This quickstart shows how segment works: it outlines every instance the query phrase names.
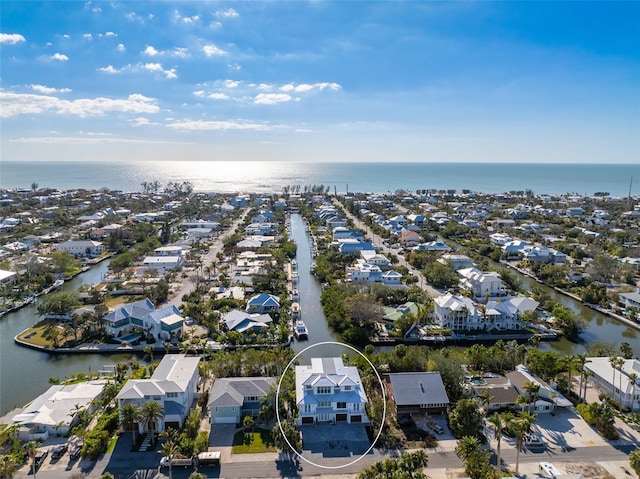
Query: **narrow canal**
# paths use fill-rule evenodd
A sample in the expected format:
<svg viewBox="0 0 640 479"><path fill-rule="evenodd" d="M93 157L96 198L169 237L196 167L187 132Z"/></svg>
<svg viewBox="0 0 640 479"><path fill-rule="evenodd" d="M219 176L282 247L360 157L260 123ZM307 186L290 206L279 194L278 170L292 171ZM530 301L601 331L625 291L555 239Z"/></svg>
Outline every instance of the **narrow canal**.
<svg viewBox="0 0 640 479"><path fill-rule="evenodd" d="M304 219L298 214L291 214L291 239L297 244L297 258L299 277L298 288L300 295L301 318L307 326L309 333L308 341L295 341L292 347L298 353L313 344L331 341L339 341L336 336L330 329L325 318L320 301L322 291L321 286L310 271L313 262L310 238L306 232ZM303 354L304 359L321 356L340 356L346 352L351 352L349 348L334 344L324 344L313 348Z"/></svg>
<svg viewBox="0 0 640 479"><path fill-rule="evenodd" d="M67 355L55 356L18 346L14 341L14 337L22 331L38 322L39 318L36 304L32 304L0 318L0 416L17 407L22 407L50 387L49 377L63 378L79 372L98 371L105 364L112 364L119 361L125 362L134 357L129 354L107 355L96 354L82 355ZM108 261L104 261L88 271L65 283L61 289L68 291L75 290L84 283L92 284L100 281L108 268Z"/></svg>

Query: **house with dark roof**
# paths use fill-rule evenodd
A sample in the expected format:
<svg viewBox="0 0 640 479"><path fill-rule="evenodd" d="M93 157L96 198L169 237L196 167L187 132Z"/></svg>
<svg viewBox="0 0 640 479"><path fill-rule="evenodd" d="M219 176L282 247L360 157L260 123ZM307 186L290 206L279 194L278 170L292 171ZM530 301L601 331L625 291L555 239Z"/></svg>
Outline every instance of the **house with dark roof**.
<svg viewBox="0 0 640 479"><path fill-rule="evenodd" d="M271 387L276 381L276 377L244 377L240 378L222 378L216 379L210 391L208 404L211 417L211 424L239 424L243 416L257 417L262 406L261 402L267 395Z"/></svg>
<svg viewBox="0 0 640 479"><path fill-rule="evenodd" d="M449 400L441 377L439 372L408 372L404 373L394 373L388 374L397 415L441 414L445 411L449 405Z"/></svg>
<svg viewBox="0 0 640 479"><path fill-rule="evenodd" d="M273 320L269 314L263 313L248 313L244 311L236 310L231 310L224 315L222 320L224 324L229 331L235 331L245 335L253 332L258 332L269 327Z"/></svg>
<svg viewBox="0 0 640 479"><path fill-rule="evenodd" d="M246 311L250 313L278 313L280 308L279 299L277 296L271 294L263 293L255 296L249 299L246 307Z"/></svg>

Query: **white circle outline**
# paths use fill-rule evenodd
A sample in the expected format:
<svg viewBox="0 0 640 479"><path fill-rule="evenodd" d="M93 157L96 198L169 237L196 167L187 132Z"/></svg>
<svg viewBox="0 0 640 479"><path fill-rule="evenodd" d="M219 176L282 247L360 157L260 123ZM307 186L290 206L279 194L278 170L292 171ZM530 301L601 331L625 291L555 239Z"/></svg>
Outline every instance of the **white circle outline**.
<svg viewBox="0 0 640 479"><path fill-rule="evenodd" d="M277 387L275 401L275 406L277 420L280 431L285 441L292 451L301 459L309 464L320 468L329 469L338 469L350 466L358 462L370 452L378 440L380 436L384 426L386 418L386 396L381 378L375 367L367 357L353 346L343 343L335 341L325 341L316 344L312 344L296 354L289 362L281 376ZM285 434L282 426L279 411L279 395L281 386L285 373L299 356L308 350L316 346L324 345L327 344L332 344L346 347L358 353L368 362L375 374L380 384L383 400L383 415L380 428L370 447L361 455L356 459L346 464L335 466L330 466L318 464L302 456L291 444Z"/></svg>

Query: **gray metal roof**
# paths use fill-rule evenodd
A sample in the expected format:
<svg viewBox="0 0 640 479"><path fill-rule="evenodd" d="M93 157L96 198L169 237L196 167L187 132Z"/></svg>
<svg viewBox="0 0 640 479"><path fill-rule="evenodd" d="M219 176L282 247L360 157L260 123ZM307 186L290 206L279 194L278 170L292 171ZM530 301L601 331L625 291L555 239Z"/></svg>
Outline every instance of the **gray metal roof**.
<svg viewBox="0 0 640 479"><path fill-rule="evenodd" d="M396 373L388 374L391 384L396 405L401 406L406 406L428 404L448 404L449 400L439 372L411 372L409 373Z"/></svg>

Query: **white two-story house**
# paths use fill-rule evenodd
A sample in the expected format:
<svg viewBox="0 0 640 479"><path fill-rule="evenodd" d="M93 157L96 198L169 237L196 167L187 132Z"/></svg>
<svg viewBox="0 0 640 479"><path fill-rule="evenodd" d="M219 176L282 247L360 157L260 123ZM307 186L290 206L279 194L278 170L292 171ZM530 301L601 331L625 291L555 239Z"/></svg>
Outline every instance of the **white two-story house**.
<svg viewBox="0 0 640 479"><path fill-rule="evenodd" d="M471 330L482 329L484 326L479 317L475 305L471 299L447 293L434 299L434 316L438 325L443 328L454 330Z"/></svg>
<svg viewBox="0 0 640 479"><path fill-rule="evenodd" d="M132 403L139 407L149 401L157 401L162 405L163 415L154 428L157 433L168 427L178 429L182 427L197 397L199 378L199 357L188 357L183 354L168 354L163 357L150 379L128 380L116 397L120 412L126 404ZM144 432L144 426L141 422L134 426L140 432Z"/></svg>
<svg viewBox="0 0 640 479"><path fill-rule="evenodd" d="M473 267L458 270L457 272L460 277L460 284L462 288L470 290L475 298L480 301L489 298L503 297L507 295L507 289L497 272L483 272Z"/></svg>
<svg viewBox="0 0 640 479"><path fill-rule="evenodd" d="M340 356L330 358L311 358L311 365L296 366L296 402L299 410L298 423L300 425L324 422L368 423L369 419L365 410L367 399L356 366L345 366Z"/></svg>

